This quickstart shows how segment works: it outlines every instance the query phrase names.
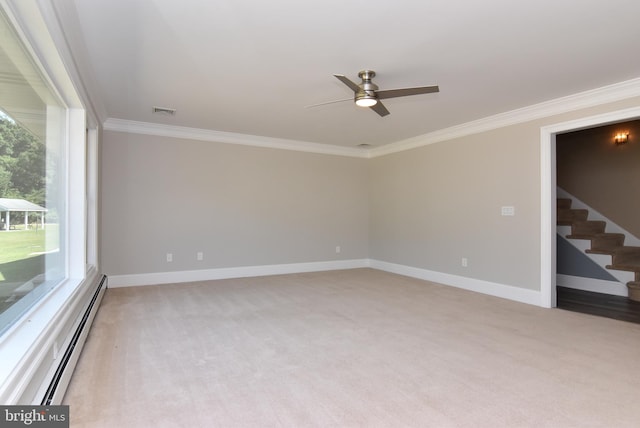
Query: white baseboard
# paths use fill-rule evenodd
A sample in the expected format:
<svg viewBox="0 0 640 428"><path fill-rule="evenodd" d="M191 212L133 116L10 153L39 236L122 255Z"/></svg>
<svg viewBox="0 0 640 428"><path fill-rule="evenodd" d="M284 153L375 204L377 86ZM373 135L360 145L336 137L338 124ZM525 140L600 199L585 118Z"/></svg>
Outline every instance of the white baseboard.
<svg viewBox="0 0 640 428"><path fill-rule="evenodd" d="M556 274L556 285L564 287L586 291L601 293L619 296L628 297L628 289L625 284L615 281L610 281L566 275L560 274Z"/></svg>
<svg viewBox="0 0 640 428"><path fill-rule="evenodd" d="M449 274L418 268L374 260L370 260L370 267L384 271L438 283L476 292L520 302L543 307L542 296L540 291L527 289L481 280Z"/></svg>
<svg viewBox="0 0 640 428"><path fill-rule="evenodd" d="M348 260L270 265L239 267L183 271L178 271L125 275L117 275L109 276L109 288L177 283L224 279L263 276L335 270L362 268L369 267L369 259Z"/></svg>
<svg viewBox="0 0 640 428"><path fill-rule="evenodd" d="M254 266L187 271L181 271L126 275L117 275L109 276L109 288L190 282L223 279L250 277L348 269L361 268L367 267L442 284L489 295L538 306L543 306L540 291L527 289L465 277L380 261L367 259L358 259L354 260L317 262L275 265Z"/></svg>

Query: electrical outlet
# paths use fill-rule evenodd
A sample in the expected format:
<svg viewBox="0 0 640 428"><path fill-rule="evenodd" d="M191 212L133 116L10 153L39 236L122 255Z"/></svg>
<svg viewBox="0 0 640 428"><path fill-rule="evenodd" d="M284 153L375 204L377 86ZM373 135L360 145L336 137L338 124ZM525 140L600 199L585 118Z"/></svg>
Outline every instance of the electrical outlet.
<svg viewBox="0 0 640 428"><path fill-rule="evenodd" d="M173 260L173 254L171 253L167 253L166 256L166 261L168 262L172 262Z"/></svg>
<svg viewBox="0 0 640 428"><path fill-rule="evenodd" d="M341 248L340 246L336 246L335 250L337 254L338 253L341 253Z"/></svg>
<svg viewBox="0 0 640 428"><path fill-rule="evenodd" d="M203 259L203 252L197 252L197 261L202 261Z"/></svg>
<svg viewBox="0 0 640 428"><path fill-rule="evenodd" d="M464 267L468 267L468 259L465 257L463 257L461 261L461 265Z"/></svg>

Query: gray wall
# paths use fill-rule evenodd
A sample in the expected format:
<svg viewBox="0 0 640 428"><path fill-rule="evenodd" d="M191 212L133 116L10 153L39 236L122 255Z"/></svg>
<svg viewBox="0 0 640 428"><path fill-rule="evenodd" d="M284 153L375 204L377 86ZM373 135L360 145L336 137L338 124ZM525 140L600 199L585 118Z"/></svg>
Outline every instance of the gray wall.
<svg viewBox="0 0 640 428"><path fill-rule="evenodd" d="M558 185L636 236L640 237L640 168L640 121L629 122L564 134L557 137L557 177ZM618 131L630 131L630 139L627 144L618 146L612 143L613 137Z"/></svg>
<svg viewBox="0 0 640 428"><path fill-rule="evenodd" d="M106 131L102 147L102 268L107 275L116 275L350 259L368 258L368 185L367 160L363 159L150 136ZM173 252L174 262L166 263L166 252ZM204 261L196 261L197 251L204 252ZM341 253L336 255L336 245L341 247Z"/></svg>
<svg viewBox="0 0 640 428"><path fill-rule="evenodd" d="M540 291L541 270L540 127L640 105L640 99L635 98L518 124L384 156L362 159L110 132L105 132L102 162L102 256L104 272L111 275L366 258ZM515 206L515 217L501 217L501 206ZM174 252L175 262L167 264L164 253ZM195 261L197 250L205 252L205 262ZM461 267L461 258L468 258L468 267ZM334 254L336 245L342 246L342 253Z"/></svg>
<svg viewBox="0 0 640 428"><path fill-rule="evenodd" d="M539 196L540 177L539 144L524 139L508 127L493 131L431 145L374 159L372 165L371 254L372 258L415 267L539 290L540 265ZM515 217L501 217L501 206L515 206ZM468 267L461 267L462 257L468 258Z"/></svg>

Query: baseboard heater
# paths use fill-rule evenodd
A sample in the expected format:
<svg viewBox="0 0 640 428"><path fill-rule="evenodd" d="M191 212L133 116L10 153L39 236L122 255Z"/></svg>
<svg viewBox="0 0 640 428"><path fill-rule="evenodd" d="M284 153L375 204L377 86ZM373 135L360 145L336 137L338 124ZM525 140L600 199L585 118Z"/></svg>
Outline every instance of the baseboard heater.
<svg viewBox="0 0 640 428"><path fill-rule="evenodd" d="M85 340L91 323L99 307L99 301L105 288L107 287L107 275L102 275L97 287L73 335L69 344L62 357L59 365L45 394L41 404L44 405L53 405L57 404L61 401L80 353L75 351L80 351Z"/></svg>

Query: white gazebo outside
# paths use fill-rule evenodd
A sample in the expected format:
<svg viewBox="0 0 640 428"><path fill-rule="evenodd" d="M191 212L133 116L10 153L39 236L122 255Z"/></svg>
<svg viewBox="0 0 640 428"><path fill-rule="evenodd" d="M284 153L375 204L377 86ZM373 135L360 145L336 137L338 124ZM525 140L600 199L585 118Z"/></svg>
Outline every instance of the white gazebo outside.
<svg viewBox="0 0 640 428"><path fill-rule="evenodd" d="M28 227L28 216L30 212L41 212L41 225L44 229L44 215L47 211L47 209L31 202L21 199L16 199L0 198L0 230L10 230L11 226L10 219L10 212L24 212L24 219L25 231Z"/></svg>

